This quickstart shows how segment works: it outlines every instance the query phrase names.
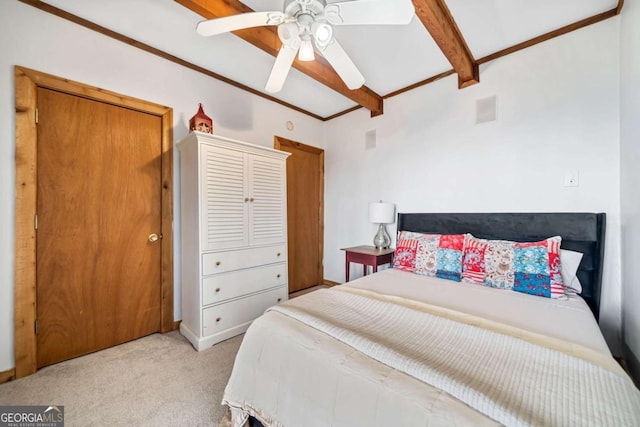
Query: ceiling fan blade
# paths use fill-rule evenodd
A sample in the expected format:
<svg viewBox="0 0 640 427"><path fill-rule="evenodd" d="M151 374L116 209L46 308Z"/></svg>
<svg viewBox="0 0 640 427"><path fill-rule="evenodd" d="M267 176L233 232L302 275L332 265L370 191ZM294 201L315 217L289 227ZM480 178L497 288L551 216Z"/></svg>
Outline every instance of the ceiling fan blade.
<svg viewBox="0 0 640 427"><path fill-rule="evenodd" d="M298 42L288 46L282 45L273 67L270 75L265 87L265 90L270 93L274 93L279 92L282 88L294 61L300 45L299 38Z"/></svg>
<svg viewBox="0 0 640 427"><path fill-rule="evenodd" d="M336 40L321 51L324 56L344 82L348 88L353 90L361 87L364 83L365 79L348 55Z"/></svg>
<svg viewBox="0 0 640 427"><path fill-rule="evenodd" d="M326 17L329 23L336 25L408 25L415 14L415 8L411 0L353 0L327 4L324 11Z"/></svg>
<svg viewBox="0 0 640 427"><path fill-rule="evenodd" d="M197 33L203 36L210 36L232 31L248 28L269 25L278 25L284 22L285 15L281 12L250 12L199 22L196 28Z"/></svg>

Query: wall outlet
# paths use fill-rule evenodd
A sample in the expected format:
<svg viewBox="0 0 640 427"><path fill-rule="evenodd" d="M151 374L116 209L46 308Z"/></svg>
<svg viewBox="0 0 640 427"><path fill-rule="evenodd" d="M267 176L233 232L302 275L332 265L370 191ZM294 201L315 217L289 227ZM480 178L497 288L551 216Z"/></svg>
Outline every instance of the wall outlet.
<svg viewBox="0 0 640 427"><path fill-rule="evenodd" d="M576 170L570 170L565 173L564 186L567 187L578 187L579 185L579 172Z"/></svg>

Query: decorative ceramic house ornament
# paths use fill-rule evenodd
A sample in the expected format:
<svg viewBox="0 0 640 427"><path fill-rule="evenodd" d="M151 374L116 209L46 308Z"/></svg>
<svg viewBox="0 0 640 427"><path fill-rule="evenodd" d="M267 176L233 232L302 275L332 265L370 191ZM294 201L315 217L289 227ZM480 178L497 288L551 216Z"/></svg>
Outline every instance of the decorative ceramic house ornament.
<svg viewBox="0 0 640 427"><path fill-rule="evenodd" d="M199 104L199 108L197 113L190 119L189 124L189 131L197 131L213 134L213 126L212 119L204 113L203 109L202 104Z"/></svg>

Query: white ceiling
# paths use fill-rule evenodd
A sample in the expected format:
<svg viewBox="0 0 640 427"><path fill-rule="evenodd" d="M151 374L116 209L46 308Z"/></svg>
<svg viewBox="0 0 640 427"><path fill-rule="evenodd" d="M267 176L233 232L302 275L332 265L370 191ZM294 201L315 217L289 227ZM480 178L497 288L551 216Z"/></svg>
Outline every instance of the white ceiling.
<svg viewBox="0 0 640 427"><path fill-rule="evenodd" d="M203 18L172 0L44 0L49 4L144 43L262 92L275 58L230 33L206 38L195 34L195 26ZM480 58L580 20L615 8L618 0L445 0L475 59ZM365 85L382 96L431 77L452 68L420 21L415 17L408 26L357 26L336 28L336 36L366 79ZM330 116L355 106L354 102L292 68L282 91L272 96L322 117ZM256 11L281 10L283 0L243 0L245 4Z"/></svg>

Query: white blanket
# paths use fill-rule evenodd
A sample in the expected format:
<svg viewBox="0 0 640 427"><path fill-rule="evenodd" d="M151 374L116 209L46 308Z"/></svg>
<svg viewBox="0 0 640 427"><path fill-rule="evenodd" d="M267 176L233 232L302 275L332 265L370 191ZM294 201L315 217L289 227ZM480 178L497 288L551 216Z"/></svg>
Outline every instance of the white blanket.
<svg viewBox="0 0 640 427"><path fill-rule="evenodd" d="M610 356L609 350L591 310L579 296L571 296L566 300L546 298L474 284L447 280L415 274L393 269L389 269L370 275L342 285L423 302L447 308L529 331L585 346Z"/></svg>
<svg viewBox="0 0 640 427"><path fill-rule="evenodd" d="M278 306L271 309L298 320L343 342L374 359L446 392L493 419L505 425L558 426L564 425L623 426L640 426L640 394L627 376L612 365L606 368L574 356L517 338L433 315L420 309L413 301L403 305L402 300L372 298L361 290L359 295L342 288L342 292L324 290L315 292L305 298Z"/></svg>
<svg viewBox="0 0 640 427"><path fill-rule="evenodd" d="M364 302L363 296L335 290L309 294L282 305L287 314L273 310L256 320L248 330L239 352L222 402L232 409L235 426L241 426L250 414L270 426L444 426L457 425L476 426L527 423L538 425L620 425L638 418L638 393L610 356L595 323L570 301L562 304L541 304L544 299L504 291L495 298L504 300L505 314L477 313L479 301L492 301L494 296L484 299L476 293L490 293L493 289L468 288L437 279L391 271L372 275L341 288L370 288L381 294L372 294L374 302ZM458 310L475 312L476 316L461 315L461 323L486 325L490 331L478 330L479 338L469 332L480 328L449 324L447 319L423 319L423 307L416 307L417 301L436 301L446 294L444 314ZM381 306L382 294L406 295L412 300L405 304L396 298L390 313L377 312L374 306ZM457 373L448 376L411 361L425 358ZM407 373L374 359L378 354L399 361ZM465 400L477 402L501 421L496 421L468 405ZM592 380L614 388L600 399ZM450 331L437 339L431 330L423 330L427 323ZM440 382L436 388L414 377L426 376ZM541 347L515 339L509 334L542 342ZM512 367L502 380L499 368L503 363ZM372 349L376 353L367 357L356 345ZM289 316L308 317L311 327ZM346 307L329 295L351 300ZM419 315L406 325L399 323L399 315L408 319ZM495 324L510 324L502 332L497 334ZM316 328L333 329L338 339ZM533 360L548 357L552 359L539 366ZM401 309L419 312L406 315L394 312ZM532 334L520 328L535 323ZM529 413L531 407L543 408L540 414ZM527 307L539 303L543 306L531 312ZM611 407L606 400L621 394ZM540 316L551 320L548 325L538 322ZM514 357L511 352L515 349L526 356ZM515 402L506 386L515 389ZM457 356L445 349L445 345L458 352ZM558 348L574 355L570 356L552 349ZM422 355L420 345L429 352ZM579 344L570 342L575 335ZM361 328L365 336L356 335ZM452 388L447 392L437 387ZM555 337L545 341L544 335ZM552 405L555 413L547 413ZM458 333L470 335L464 339Z"/></svg>

